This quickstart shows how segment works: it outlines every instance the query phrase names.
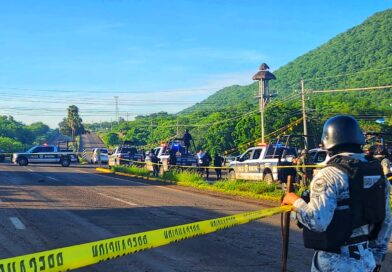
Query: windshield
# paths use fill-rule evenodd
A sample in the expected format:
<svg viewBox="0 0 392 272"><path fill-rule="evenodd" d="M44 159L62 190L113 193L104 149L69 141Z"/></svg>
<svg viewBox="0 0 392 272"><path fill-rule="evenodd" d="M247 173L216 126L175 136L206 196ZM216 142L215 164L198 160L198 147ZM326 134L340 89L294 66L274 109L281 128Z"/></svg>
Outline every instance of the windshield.
<svg viewBox="0 0 392 272"><path fill-rule="evenodd" d="M137 149L134 147L124 147L121 149L121 153L126 153L135 154L137 153Z"/></svg>

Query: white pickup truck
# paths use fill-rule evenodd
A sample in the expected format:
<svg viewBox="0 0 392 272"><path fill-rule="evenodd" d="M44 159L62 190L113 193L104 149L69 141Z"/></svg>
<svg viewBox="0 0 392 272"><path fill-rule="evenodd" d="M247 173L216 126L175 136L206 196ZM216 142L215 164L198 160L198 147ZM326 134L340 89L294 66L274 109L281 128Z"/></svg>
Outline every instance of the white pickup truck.
<svg viewBox="0 0 392 272"><path fill-rule="evenodd" d="M292 165L292 160L297 156L297 152L295 148L287 147L280 145L262 145L255 147L249 148L246 152L241 155L238 160L230 162L229 167L229 179L252 180L263 180L270 184L285 181L288 175L295 175L295 168L278 168L275 166L283 166Z"/></svg>
<svg viewBox="0 0 392 272"><path fill-rule="evenodd" d="M77 158L75 153L69 152L61 152L57 146L51 145L42 145L38 146L34 146L27 151L23 153L14 153L12 157L12 162L21 166L26 166L30 163L58 163L64 167L68 167L71 163L73 161Z"/></svg>

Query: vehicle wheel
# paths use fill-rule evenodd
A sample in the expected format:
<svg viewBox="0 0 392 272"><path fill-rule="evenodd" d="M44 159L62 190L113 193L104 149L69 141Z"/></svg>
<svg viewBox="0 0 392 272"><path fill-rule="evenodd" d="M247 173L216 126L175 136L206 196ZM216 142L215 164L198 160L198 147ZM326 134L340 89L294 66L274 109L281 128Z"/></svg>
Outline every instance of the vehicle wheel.
<svg viewBox="0 0 392 272"><path fill-rule="evenodd" d="M28 161L27 158L23 157L22 157L18 159L18 164L21 166L27 166L28 165Z"/></svg>
<svg viewBox="0 0 392 272"><path fill-rule="evenodd" d="M66 167L68 167L69 166L71 162L69 158L62 158L60 162L61 166Z"/></svg>
<svg viewBox="0 0 392 272"><path fill-rule="evenodd" d="M263 178L264 182L266 182L268 184L274 184L274 179L272 173L266 173Z"/></svg>
<svg viewBox="0 0 392 272"><path fill-rule="evenodd" d="M227 176L228 180L235 180L236 179L236 175L234 170L230 170Z"/></svg>

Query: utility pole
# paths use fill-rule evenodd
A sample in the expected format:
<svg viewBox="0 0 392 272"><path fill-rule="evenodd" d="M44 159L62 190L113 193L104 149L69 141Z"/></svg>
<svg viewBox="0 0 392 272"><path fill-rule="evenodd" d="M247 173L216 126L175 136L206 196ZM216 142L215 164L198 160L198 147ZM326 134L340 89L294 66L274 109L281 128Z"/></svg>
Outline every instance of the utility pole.
<svg viewBox="0 0 392 272"><path fill-rule="evenodd" d="M266 63L262 63L259 69L259 72L255 74L252 78L254 80L258 80L259 82L259 91L258 96L259 102L259 106L261 121L261 138L263 143L265 143L265 125L264 118L265 108L270 99L273 95L270 94L269 87L269 80L274 79L272 80L276 79L275 75L268 71L269 67Z"/></svg>
<svg viewBox="0 0 392 272"><path fill-rule="evenodd" d="M304 134L306 147L308 147L308 137L307 120L306 110L305 99L305 93L304 84L304 80L301 80L301 94L302 106L303 124L303 132Z"/></svg>
<svg viewBox="0 0 392 272"><path fill-rule="evenodd" d="M264 82L263 80L259 80L259 108L261 116L261 131L262 143L265 143L265 137L264 139L265 134L264 121L264 117L265 103L266 105L264 98Z"/></svg>
<svg viewBox="0 0 392 272"><path fill-rule="evenodd" d="M150 138L152 144L153 142L153 123L151 120L150 125Z"/></svg>
<svg viewBox="0 0 392 272"><path fill-rule="evenodd" d="M176 134L178 138L179 135L179 122L177 119L176 129L177 127L177 131Z"/></svg>

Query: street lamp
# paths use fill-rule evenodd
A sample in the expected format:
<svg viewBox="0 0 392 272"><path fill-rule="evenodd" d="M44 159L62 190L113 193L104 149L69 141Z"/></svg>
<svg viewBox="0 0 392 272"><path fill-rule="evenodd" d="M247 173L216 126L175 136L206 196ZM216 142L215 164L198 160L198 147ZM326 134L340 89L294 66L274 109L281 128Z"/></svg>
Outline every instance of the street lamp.
<svg viewBox="0 0 392 272"><path fill-rule="evenodd" d="M266 63L262 63L260 67L258 72L252 77L253 80L257 80L259 83L259 97L258 95L259 102L259 106L261 118L261 135L262 141L264 144L265 140L264 117L264 113L266 104L268 103L271 97L269 90L269 80L274 80L276 79L275 75L268 71L270 69L268 65Z"/></svg>

